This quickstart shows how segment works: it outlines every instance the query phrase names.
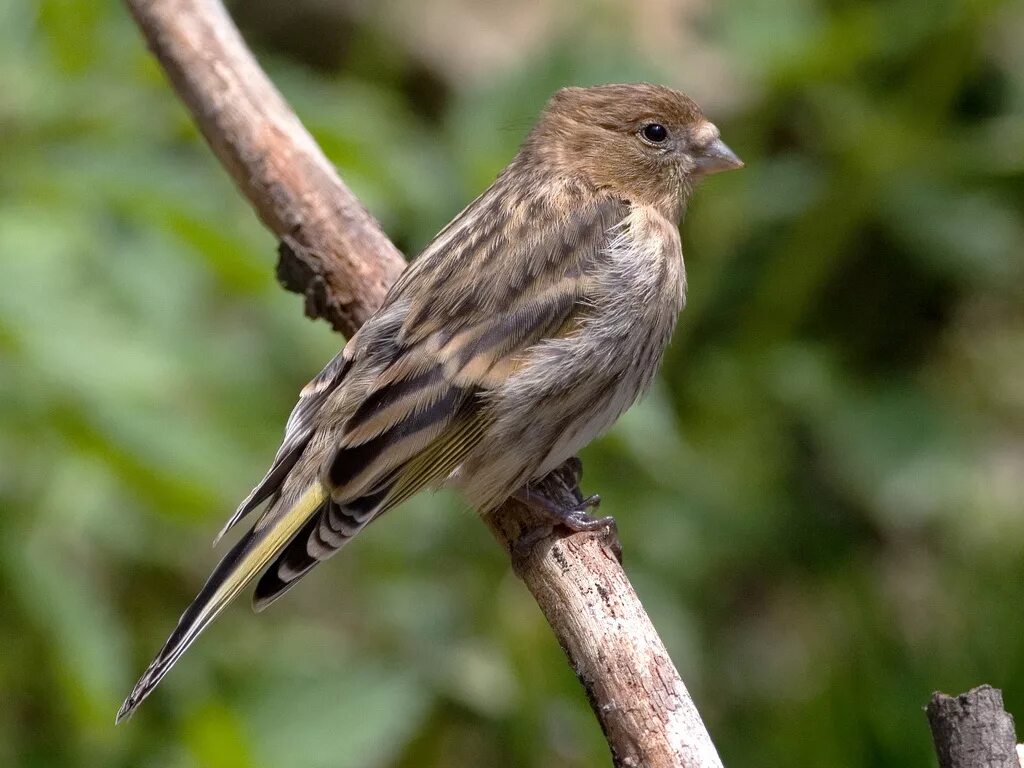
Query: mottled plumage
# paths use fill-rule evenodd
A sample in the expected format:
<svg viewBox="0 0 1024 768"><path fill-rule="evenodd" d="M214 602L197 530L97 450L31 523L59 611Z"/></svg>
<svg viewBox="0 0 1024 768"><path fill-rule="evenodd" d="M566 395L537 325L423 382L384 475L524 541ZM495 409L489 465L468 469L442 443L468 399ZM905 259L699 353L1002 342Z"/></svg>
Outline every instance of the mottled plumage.
<svg viewBox="0 0 1024 768"><path fill-rule="evenodd" d="M225 557L121 709L119 719L131 713L208 623L262 570L253 601L258 610L278 598L316 564L334 553L371 521L419 491L449 483L462 491L469 504L484 512L562 463L614 422L650 384L684 303L685 277L677 223L700 175L741 166L693 101L679 92L653 85L618 85L558 91L517 155L492 186L445 227L395 284L381 308L304 390L287 424L284 441L267 475L239 507L221 534L265 503L264 513Z"/></svg>

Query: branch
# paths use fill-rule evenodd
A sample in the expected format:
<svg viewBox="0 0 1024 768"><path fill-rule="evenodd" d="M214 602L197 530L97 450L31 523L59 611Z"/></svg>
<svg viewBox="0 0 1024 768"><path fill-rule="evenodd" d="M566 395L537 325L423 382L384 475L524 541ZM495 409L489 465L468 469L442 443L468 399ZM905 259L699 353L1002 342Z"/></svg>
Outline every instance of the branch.
<svg viewBox="0 0 1024 768"><path fill-rule="evenodd" d="M306 294L306 314L328 320L336 330L350 336L375 310L405 266L405 260L337 174L320 149L254 59L221 3L214 0L128 0L127 4L150 47L216 155L266 227L283 241L278 274L289 289Z"/></svg>
<svg viewBox="0 0 1024 768"><path fill-rule="evenodd" d="M940 768L1020 768L1021 764L1017 754L1016 739L1013 717L1004 710L1001 691L985 684L954 698L940 692L934 693L926 709Z"/></svg>
<svg viewBox="0 0 1024 768"><path fill-rule="evenodd" d="M281 241L278 275L288 289L305 294L307 315L326 318L338 330L349 335L377 308L405 264L400 254L340 179L325 156L257 64L219 0L125 0L139 27L209 144L264 223ZM576 671L608 740L616 766L635 768L721 768L720 759L685 687L617 559L592 535L561 535L520 505L510 502L485 519L493 534L512 556L514 568L534 596ZM571 465L547 479L551 492L577 498L578 465Z"/></svg>

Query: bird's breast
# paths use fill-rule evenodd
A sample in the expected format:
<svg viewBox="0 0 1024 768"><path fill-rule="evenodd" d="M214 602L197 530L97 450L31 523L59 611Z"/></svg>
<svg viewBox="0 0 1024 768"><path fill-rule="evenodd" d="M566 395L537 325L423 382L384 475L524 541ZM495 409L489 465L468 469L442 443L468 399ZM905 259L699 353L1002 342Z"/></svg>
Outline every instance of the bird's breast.
<svg viewBox="0 0 1024 768"><path fill-rule="evenodd" d="M657 371L685 299L685 274L677 228L653 209L634 207L627 218L609 234L607 245L594 278L594 309L575 336L558 342L559 364L564 376L558 432L538 468L537 475L546 474L606 430L646 391Z"/></svg>

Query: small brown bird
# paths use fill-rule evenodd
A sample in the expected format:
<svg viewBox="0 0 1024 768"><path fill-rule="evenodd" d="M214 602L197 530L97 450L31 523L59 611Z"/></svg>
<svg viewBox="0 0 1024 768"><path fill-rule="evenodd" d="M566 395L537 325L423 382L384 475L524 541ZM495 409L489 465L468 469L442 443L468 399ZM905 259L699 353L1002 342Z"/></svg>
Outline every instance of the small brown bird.
<svg viewBox="0 0 1024 768"><path fill-rule="evenodd" d="M220 535L263 504L267 506L255 524L224 557L117 714L119 721L132 713L203 630L250 581L264 570L253 595L257 611L275 601L317 564L339 550L367 524L421 490L449 484L461 490L468 502L484 513L514 494L577 531L603 523L586 516L587 503L564 510L529 490L529 484L555 468L615 422L650 384L684 303L686 285L678 226L694 187L703 175L743 167L692 99L670 88L642 84L563 89L554 95L515 158L490 187L446 226L401 276L378 311L304 390L288 421L282 445L265 477L241 504Z"/></svg>

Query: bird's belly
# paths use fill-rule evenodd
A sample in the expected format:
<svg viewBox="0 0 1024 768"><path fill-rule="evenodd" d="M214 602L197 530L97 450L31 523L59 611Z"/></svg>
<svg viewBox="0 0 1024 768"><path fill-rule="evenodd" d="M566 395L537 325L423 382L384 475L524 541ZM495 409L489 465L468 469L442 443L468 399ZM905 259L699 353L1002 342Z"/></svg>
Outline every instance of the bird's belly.
<svg viewBox="0 0 1024 768"><path fill-rule="evenodd" d="M592 406L567 422L564 429L541 462L534 476L540 477L553 470L611 427L639 396L641 384L637 376L620 378L605 390Z"/></svg>

